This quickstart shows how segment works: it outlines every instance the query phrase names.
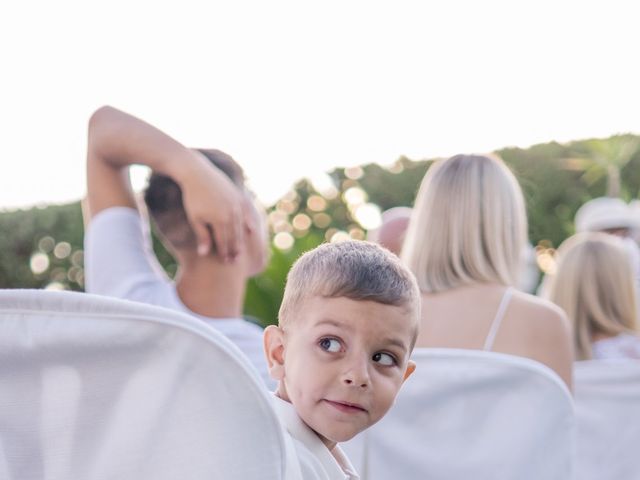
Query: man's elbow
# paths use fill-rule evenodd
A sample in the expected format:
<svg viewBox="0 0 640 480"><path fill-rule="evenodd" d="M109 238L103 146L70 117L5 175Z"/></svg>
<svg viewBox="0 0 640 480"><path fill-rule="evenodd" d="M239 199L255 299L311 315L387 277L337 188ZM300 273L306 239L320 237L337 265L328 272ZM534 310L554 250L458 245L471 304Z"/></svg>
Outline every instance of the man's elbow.
<svg viewBox="0 0 640 480"><path fill-rule="evenodd" d="M93 131L105 123L110 121L113 117L113 114L118 111L110 106L106 105L100 107L93 112L89 120L89 132Z"/></svg>

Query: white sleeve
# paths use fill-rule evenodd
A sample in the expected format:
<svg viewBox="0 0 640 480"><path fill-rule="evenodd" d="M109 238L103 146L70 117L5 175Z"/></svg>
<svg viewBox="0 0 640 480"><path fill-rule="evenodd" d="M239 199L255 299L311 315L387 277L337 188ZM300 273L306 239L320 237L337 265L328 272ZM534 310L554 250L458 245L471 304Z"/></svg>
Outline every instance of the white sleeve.
<svg viewBox="0 0 640 480"><path fill-rule="evenodd" d="M159 264L152 249L148 224L136 209L125 207L112 207L99 212L90 222L85 233L84 242L85 268L85 291L92 293L133 300L144 301L145 293L141 291L170 281Z"/></svg>

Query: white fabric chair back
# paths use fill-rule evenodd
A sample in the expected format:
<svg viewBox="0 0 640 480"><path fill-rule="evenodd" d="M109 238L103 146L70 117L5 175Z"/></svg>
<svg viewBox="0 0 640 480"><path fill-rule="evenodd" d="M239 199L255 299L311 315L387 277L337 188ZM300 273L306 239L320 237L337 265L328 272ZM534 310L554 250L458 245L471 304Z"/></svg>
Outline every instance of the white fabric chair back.
<svg viewBox="0 0 640 480"><path fill-rule="evenodd" d="M569 391L556 373L540 363L524 358L490 352L453 349L417 349L412 356L418 368L403 386L393 407L381 421L343 446L364 480L392 479L469 480L567 480L571 478L571 462L574 428L573 406Z"/></svg>
<svg viewBox="0 0 640 480"><path fill-rule="evenodd" d="M0 478L4 480L142 480L283 479L288 463L285 437L266 390L257 374L239 350L219 333L186 315L152 306L81 293L26 290L0 290Z"/></svg>
<svg viewBox="0 0 640 480"><path fill-rule="evenodd" d="M575 470L577 480L640 480L640 360L591 360L576 362L574 372L574 382L577 430Z"/></svg>

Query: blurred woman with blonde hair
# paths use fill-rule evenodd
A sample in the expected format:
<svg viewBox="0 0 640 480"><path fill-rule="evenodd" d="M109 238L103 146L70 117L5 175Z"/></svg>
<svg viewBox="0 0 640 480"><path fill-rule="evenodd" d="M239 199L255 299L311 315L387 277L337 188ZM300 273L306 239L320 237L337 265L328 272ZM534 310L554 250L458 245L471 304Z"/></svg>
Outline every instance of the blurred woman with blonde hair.
<svg viewBox="0 0 640 480"><path fill-rule="evenodd" d="M628 254L623 243L619 238L602 233L581 233L568 238L559 248L557 254L557 269L549 285L549 298L566 312L573 326L573 336L576 360L612 358L631 358L640 359L640 338L637 331L637 300L633 272Z"/></svg>
<svg viewBox="0 0 640 480"><path fill-rule="evenodd" d="M492 155L457 155L448 159L438 161L428 170L419 190L402 252L403 259L416 276L422 292L423 308L421 329L416 347L475 349L497 352L530 358L546 365L556 372L567 385L571 388L572 354L569 323L564 313L552 303L516 290L522 269L527 239L527 223L523 195L517 180L501 159Z"/></svg>

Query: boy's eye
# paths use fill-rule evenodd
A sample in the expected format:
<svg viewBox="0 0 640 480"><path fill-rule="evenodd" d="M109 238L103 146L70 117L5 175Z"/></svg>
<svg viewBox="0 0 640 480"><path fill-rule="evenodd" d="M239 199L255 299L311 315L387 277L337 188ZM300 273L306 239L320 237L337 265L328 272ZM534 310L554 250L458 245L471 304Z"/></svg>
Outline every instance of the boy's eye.
<svg viewBox="0 0 640 480"><path fill-rule="evenodd" d="M394 357L388 353L378 352L379 353L375 353L372 357L372 360L375 362L385 366L391 366L396 364L396 361Z"/></svg>
<svg viewBox="0 0 640 480"><path fill-rule="evenodd" d="M341 348L341 344L340 343L337 339L329 338L325 338L321 340L320 340L319 344L322 349L328 352L339 352Z"/></svg>

